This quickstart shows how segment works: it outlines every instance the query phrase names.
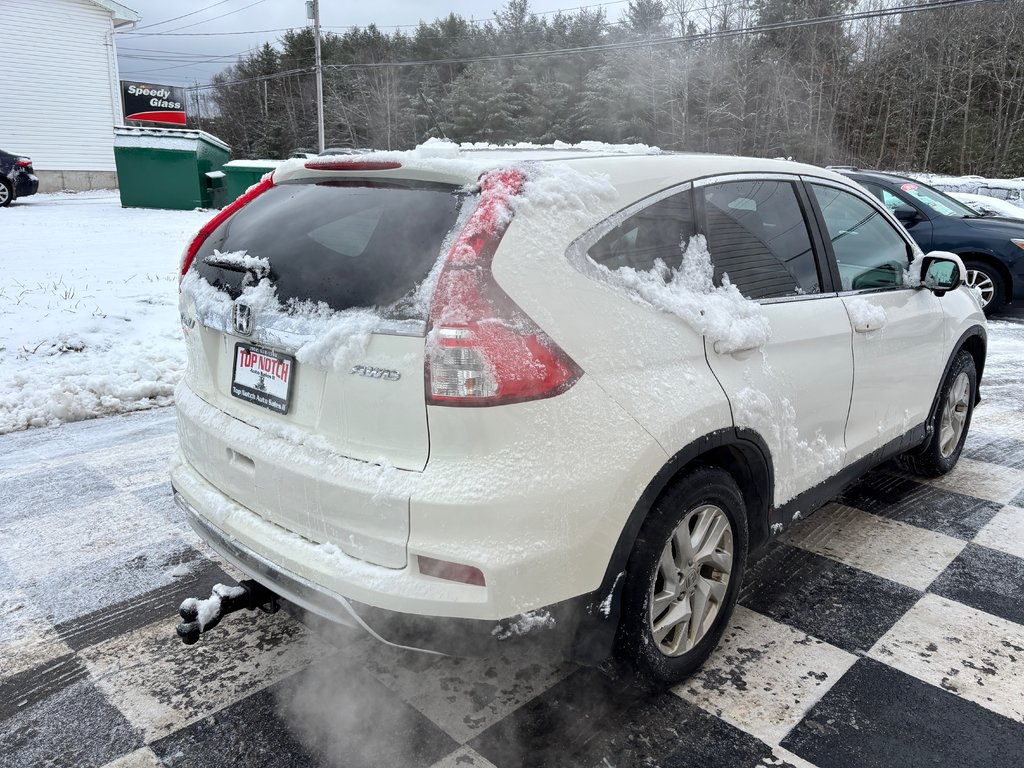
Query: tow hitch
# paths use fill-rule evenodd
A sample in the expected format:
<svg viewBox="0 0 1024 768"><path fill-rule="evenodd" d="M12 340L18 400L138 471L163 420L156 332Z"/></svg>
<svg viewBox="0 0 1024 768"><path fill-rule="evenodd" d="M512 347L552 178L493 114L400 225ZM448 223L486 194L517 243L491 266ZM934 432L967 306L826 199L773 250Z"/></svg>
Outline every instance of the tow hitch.
<svg viewBox="0 0 1024 768"><path fill-rule="evenodd" d="M188 598L182 602L179 608L179 614L184 621L176 626L176 633L187 646L196 643L202 634L215 627L225 615L244 609L249 610L258 609L269 614L276 613L280 608L277 596L265 587L254 580L245 580L233 587L217 583L213 588L210 596L206 599Z"/></svg>

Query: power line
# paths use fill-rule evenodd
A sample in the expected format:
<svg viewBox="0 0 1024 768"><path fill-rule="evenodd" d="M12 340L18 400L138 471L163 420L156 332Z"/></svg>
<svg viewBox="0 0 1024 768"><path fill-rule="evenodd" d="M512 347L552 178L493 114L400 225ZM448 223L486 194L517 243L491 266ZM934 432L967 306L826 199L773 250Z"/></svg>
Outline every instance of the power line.
<svg viewBox="0 0 1024 768"><path fill-rule="evenodd" d="M157 49L143 48L139 48L124 46L118 46L117 50L120 57L122 51L128 51L133 53L183 55L194 55L215 56L218 54L202 54L198 52L184 51L173 51Z"/></svg>
<svg viewBox="0 0 1024 768"><path fill-rule="evenodd" d="M267 1L265 0L257 0L249 4L217 16L216 16L169 30L163 31L146 33L128 32L123 34L130 34L136 37L153 36L170 35L179 31L179 30L186 29L205 24L213 21L248 9Z"/></svg>
<svg viewBox="0 0 1024 768"><path fill-rule="evenodd" d="M151 73L192 67L210 65L216 65L222 68L231 63L223 60L216 61L212 59L205 61L193 61L169 66L143 70L133 70L129 65L125 70L133 75L149 74Z"/></svg>
<svg viewBox="0 0 1024 768"><path fill-rule="evenodd" d="M289 31L297 27L287 27L285 28L241 31L215 32L198 32L188 33L184 32L180 33L174 32L137 33L129 31L122 32L118 32L119 35L126 36L135 36L139 37L148 36L210 36L243 35L260 34L264 33Z"/></svg>
<svg viewBox="0 0 1024 768"><path fill-rule="evenodd" d="M222 83L191 86L186 88L187 91L197 91L208 90L218 88L223 86L277 79L284 77L313 72L314 67L304 67L271 74L239 79Z"/></svg>
<svg viewBox="0 0 1024 768"><path fill-rule="evenodd" d="M223 67L224 62L196 62L192 63L143 70L135 70L127 67L123 73L134 77L138 75L155 73L184 68L217 64Z"/></svg>
<svg viewBox="0 0 1024 768"><path fill-rule="evenodd" d="M178 56L173 58L169 58L165 55L118 54L119 60L131 60L186 63L191 62L208 62L218 60L234 58L248 52L246 50L238 53L225 55L209 55L199 54Z"/></svg>
<svg viewBox="0 0 1024 768"><path fill-rule="evenodd" d="M219 0L219 1L189 13L161 21L152 23L138 27L134 27L133 31L155 27L195 15L202 12L223 4L231 0Z"/></svg>

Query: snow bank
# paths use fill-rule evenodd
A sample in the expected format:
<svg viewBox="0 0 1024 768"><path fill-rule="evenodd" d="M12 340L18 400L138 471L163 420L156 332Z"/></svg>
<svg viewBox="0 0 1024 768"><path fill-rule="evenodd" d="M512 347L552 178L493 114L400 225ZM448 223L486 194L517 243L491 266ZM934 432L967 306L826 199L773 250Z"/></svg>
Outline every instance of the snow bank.
<svg viewBox="0 0 1024 768"><path fill-rule="evenodd" d="M17 201L5 211L2 225L5 242L18 244L0 252L4 281L0 288L0 434L31 427L49 425L171 404L175 385L186 366L178 316L176 263L189 238L213 215L209 212L122 209L116 192L37 195Z"/></svg>
<svg viewBox="0 0 1024 768"><path fill-rule="evenodd" d="M638 271L627 266L612 270L590 259L590 263L609 284L623 289L631 296L658 309L669 312L681 318L697 332L707 337L721 354L763 346L770 340L770 325L759 304L743 296L725 275L720 286L713 285L714 270L704 236L696 235L684 246L681 267L672 269L659 259L651 271Z"/></svg>

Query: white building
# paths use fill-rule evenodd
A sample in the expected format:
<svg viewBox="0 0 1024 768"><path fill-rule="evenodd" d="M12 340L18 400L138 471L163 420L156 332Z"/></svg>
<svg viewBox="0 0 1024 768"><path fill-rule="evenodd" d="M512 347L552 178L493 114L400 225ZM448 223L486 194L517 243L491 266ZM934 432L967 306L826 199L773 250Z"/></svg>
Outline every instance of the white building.
<svg viewBox="0 0 1024 768"><path fill-rule="evenodd" d="M29 156L40 179L40 191L117 187L113 150L113 126L123 123L114 29L140 20L138 13L112 0L0 0L0 19L4 34L3 72L0 76L0 150Z"/></svg>

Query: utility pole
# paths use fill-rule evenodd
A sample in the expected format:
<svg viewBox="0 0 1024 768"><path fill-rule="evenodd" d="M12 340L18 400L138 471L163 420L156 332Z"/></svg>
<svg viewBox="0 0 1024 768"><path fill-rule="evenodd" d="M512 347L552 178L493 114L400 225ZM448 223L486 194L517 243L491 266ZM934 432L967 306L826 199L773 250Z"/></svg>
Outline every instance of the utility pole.
<svg viewBox="0 0 1024 768"><path fill-rule="evenodd" d="M318 152L323 152L325 148L323 93L323 71L321 53L320 19L319 12L319 0L307 0L307 17L312 19L314 23L316 91L318 131Z"/></svg>

